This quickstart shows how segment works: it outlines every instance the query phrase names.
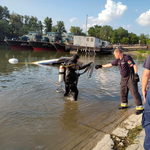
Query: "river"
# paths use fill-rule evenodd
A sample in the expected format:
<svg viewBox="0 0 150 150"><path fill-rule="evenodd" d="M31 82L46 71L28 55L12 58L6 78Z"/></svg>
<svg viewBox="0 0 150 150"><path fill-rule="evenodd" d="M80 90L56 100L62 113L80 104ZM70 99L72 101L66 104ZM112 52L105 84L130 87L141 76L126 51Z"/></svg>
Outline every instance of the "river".
<svg viewBox="0 0 150 150"><path fill-rule="evenodd" d="M62 149L66 150L73 149L91 149L96 143L105 133L110 132L106 126L110 125L118 121L125 112L129 114L131 113L127 111L121 111L117 109L120 105L120 75L118 67L106 68L94 70L92 77L90 79L86 79L86 74L81 75L79 79L78 86L79 94L78 101L71 101L72 97L64 97L62 92L59 93L55 91L58 87L47 80L41 77L42 76L46 77L58 82L58 77L59 65L56 65L44 67L30 63L36 61L57 58L64 56L69 57L73 55L69 53L44 52L24 51L15 51L2 49L0 52L0 149L7 150L44 150L57 150ZM80 54L80 61L84 62L85 64L92 61L96 64L104 64L112 62L115 59L113 55L96 55L90 54L88 55ZM145 60L145 57L135 55L131 55L138 67L138 72L141 79L144 70L142 66ZM17 58L20 62L17 64L11 64L7 61L11 58ZM129 106L135 109L134 102L130 93L129 94ZM141 94L141 80L139 83L139 91ZM62 83L62 84L64 88L64 83Z"/></svg>

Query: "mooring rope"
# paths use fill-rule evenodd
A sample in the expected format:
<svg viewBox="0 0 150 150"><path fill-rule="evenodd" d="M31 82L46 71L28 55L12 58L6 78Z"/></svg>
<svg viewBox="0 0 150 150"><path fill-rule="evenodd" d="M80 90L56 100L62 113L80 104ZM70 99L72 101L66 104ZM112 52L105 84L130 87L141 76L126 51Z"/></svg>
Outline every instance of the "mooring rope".
<svg viewBox="0 0 150 150"><path fill-rule="evenodd" d="M65 90L61 84L51 79L41 75L37 74L39 76L44 78L48 81L55 85L61 87L65 92Z"/></svg>
<svg viewBox="0 0 150 150"><path fill-rule="evenodd" d="M86 78L88 79L92 76L95 64L94 66L94 63L91 63L90 66L89 66L85 69L83 73L79 73L79 75L81 75L87 72Z"/></svg>
<svg viewBox="0 0 150 150"><path fill-rule="evenodd" d="M93 72L95 66L94 63L91 63L87 71L86 79L87 78L88 79L92 76Z"/></svg>

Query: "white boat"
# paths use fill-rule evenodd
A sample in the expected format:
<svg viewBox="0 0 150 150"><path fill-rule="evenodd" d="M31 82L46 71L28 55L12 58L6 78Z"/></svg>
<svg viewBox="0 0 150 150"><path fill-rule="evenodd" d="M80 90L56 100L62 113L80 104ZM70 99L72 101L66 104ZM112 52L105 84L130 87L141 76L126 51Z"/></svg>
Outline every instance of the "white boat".
<svg viewBox="0 0 150 150"><path fill-rule="evenodd" d="M61 58L54 59L44 60L35 62L32 64L46 65L59 64L63 63L71 58L72 57L59 57Z"/></svg>

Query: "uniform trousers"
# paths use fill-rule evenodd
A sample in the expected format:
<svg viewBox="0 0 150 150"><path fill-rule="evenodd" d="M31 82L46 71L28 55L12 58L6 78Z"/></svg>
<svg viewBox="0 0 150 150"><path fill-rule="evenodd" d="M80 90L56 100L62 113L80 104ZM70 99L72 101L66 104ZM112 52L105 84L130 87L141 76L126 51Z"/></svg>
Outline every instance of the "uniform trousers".
<svg viewBox="0 0 150 150"><path fill-rule="evenodd" d="M147 89L146 100L145 107L142 118L142 125L145 129L145 133L146 137L145 135L144 146L145 150L150 150L150 91L148 90Z"/></svg>
<svg viewBox="0 0 150 150"><path fill-rule="evenodd" d="M128 95L129 89L134 100L136 106L138 106L142 105L142 101L141 96L138 91L138 85L136 81L134 81L134 74L132 73L130 73L129 76L125 77L121 77L121 85L120 89L121 103L128 103Z"/></svg>

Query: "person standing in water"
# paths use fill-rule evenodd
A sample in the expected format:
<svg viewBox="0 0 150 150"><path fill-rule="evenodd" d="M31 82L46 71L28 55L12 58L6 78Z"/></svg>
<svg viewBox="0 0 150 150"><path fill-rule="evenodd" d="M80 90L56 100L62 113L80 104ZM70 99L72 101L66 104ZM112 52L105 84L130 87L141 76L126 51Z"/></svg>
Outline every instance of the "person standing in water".
<svg viewBox="0 0 150 150"><path fill-rule="evenodd" d="M114 66L118 66L120 71L121 77L120 98L121 96L121 107L118 109L126 109L128 106L128 95L129 89L136 105L136 113L137 115L142 113L143 112L143 108L141 96L138 91L138 87L139 77L138 73L137 66L131 57L131 56L123 54L121 50L119 49L115 49L114 54L116 58L112 63L103 65L96 65L95 67L96 69L103 68L108 68Z"/></svg>
<svg viewBox="0 0 150 150"><path fill-rule="evenodd" d="M91 66L89 65L93 62L88 63L87 65L81 66L76 63L79 61L79 57L76 53L66 64L65 67L64 65L66 71L65 72L64 80L65 82L65 91L64 96L67 96L68 95L70 91L74 92L74 100L77 101L78 94L77 83L79 75L75 72L78 70L81 70L87 68L85 67Z"/></svg>

